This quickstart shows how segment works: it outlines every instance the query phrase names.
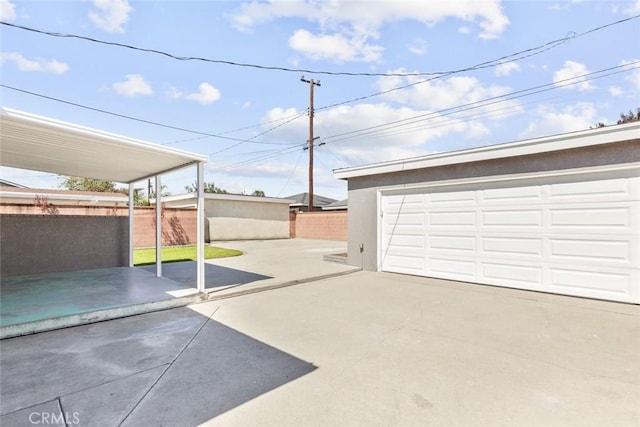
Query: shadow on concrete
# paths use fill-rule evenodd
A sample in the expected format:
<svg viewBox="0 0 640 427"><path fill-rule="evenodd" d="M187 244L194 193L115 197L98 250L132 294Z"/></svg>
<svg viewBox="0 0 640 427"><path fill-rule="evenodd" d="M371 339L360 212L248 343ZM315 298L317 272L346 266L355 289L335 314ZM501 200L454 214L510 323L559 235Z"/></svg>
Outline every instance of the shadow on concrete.
<svg viewBox="0 0 640 427"><path fill-rule="evenodd" d="M187 308L180 308L40 334L3 340L0 352L0 361L2 365L0 411L2 425L30 425L34 422L27 417L34 413L64 413L79 425L198 425L248 401L314 371L316 366L207 318Z"/></svg>
<svg viewBox="0 0 640 427"><path fill-rule="evenodd" d="M273 278L272 277L241 270L209 264L205 262L205 288L210 289L223 288L241 285L261 280ZM190 287L196 287L197 262L193 261L186 262L177 262L167 263L162 265L162 276ZM155 274L156 264L138 267L136 267Z"/></svg>

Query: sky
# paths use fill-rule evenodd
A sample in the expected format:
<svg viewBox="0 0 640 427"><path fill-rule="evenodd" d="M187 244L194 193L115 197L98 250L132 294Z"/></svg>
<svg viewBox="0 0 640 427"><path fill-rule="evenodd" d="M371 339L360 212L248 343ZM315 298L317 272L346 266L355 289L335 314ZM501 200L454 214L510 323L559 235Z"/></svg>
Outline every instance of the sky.
<svg viewBox="0 0 640 427"><path fill-rule="evenodd" d="M621 113L640 108L640 1L428 0L141 1L113 0L71 1L32 1L0 0L0 98L2 106L209 156L203 179L231 192L249 194L258 189L275 198L308 191L310 85L300 79L318 81L314 95L314 193L336 199L347 197L347 183L332 177L335 169L509 142L615 124ZM55 175L1 167L1 178L35 188L58 188L62 180ZM196 179L191 169L162 176L167 192L180 195Z"/></svg>

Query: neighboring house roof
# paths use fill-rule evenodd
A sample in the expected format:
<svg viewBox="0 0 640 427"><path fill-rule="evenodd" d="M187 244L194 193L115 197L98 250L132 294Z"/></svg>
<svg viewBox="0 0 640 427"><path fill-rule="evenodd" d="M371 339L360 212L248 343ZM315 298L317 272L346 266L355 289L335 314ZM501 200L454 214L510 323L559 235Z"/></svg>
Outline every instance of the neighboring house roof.
<svg viewBox="0 0 640 427"><path fill-rule="evenodd" d="M308 206L309 202L309 192L305 192L285 197L286 199L290 199L294 201L294 202L290 204L291 207ZM322 207L337 201L334 199L330 198L315 194L314 193L313 200L313 207Z"/></svg>
<svg viewBox="0 0 640 427"><path fill-rule="evenodd" d="M22 188L27 188L26 186L19 184L6 180L0 178L0 187Z"/></svg>
<svg viewBox="0 0 640 427"><path fill-rule="evenodd" d="M608 126L600 128L549 136L526 140L457 151L433 154L425 156L396 160L380 163L334 170L334 178L342 179L397 172L489 160L544 153L618 142L637 139L640 134L640 123L634 123Z"/></svg>
<svg viewBox="0 0 640 427"><path fill-rule="evenodd" d="M77 191L49 189L16 188L6 187L0 187L0 201L4 203L14 203L29 204L34 202L36 196L45 197L52 203L92 204L107 203L128 203L128 196L122 193L110 192L99 192Z"/></svg>
<svg viewBox="0 0 640 427"><path fill-rule="evenodd" d="M322 208L323 211L332 210L347 210L348 208L348 199L342 199L344 200L337 201L324 206Z"/></svg>

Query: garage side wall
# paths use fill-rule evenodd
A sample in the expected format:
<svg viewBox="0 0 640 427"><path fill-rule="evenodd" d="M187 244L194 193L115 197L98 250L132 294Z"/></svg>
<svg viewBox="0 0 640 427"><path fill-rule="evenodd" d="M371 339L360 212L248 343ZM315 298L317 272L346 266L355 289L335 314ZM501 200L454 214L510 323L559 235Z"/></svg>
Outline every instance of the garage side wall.
<svg viewBox="0 0 640 427"><path fill-rule="evenodd" d="M382 188L450 180L480 177L542 172L629 163L640 161L640 138L631 141L525 156L461 164L350 178L348 182L349 205L348 234L348 263L372 271L377 270L377 255L378 251L377 232L378 217L377 200L377 191ZM360 252L360 245L365 249Z"/></svg>
<svg viewBox="0 0 640 427"><path fill-rule="evenodd" d="M0 215L0 268L2 276L24 274L32 274L71 271L83 269L128 266L128 217L110 216L74 216L28 215Z"/></svg>

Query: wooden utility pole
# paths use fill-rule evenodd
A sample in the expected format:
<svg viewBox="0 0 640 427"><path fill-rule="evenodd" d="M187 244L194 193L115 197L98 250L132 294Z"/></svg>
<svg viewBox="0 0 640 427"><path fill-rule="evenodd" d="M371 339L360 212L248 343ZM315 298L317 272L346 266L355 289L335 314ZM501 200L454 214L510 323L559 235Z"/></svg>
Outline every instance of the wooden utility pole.
<svg viewBox="0 0 640 427"><path fill-rule="evenodd" d="M314 104L314 86L321 86L320 81L315 81L312 79L306 79L303 75L301 78L301 82L309 83L310 89L309 123L309 190L308 211L311 212L313 211L313 154L314 138L313 134Z"/></svg>

